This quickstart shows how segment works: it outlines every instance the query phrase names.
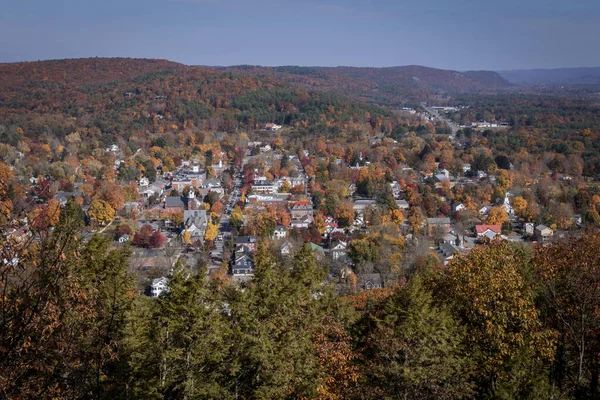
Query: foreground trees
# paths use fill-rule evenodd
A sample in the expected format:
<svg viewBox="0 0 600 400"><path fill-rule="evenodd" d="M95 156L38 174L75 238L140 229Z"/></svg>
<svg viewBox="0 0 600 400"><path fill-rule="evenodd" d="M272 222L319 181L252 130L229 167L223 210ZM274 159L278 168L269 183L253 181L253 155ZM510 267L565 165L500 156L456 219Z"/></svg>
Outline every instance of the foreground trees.
<svg viewBox="0 0 600 400"><path fill-rule="evenodd" d="M467 256L457 256L447 268L424 262L408 280L396 286L341 298L325 280L325 271L317 262L309 246L302 248L292 260L282 264L260 243L255 258L255 278L241 289L220 280L206 281L204 267L188 270L180 265L169 278L169 292L155 300L136 294L127 271L129 248L110 249L110 240L96 235L85 243L78 239L84 217L78 205L69 201L54 228L36 230L36 241L21 244L2 237L3 260L0 271L0 399L40 398L183 399L205 398L244 399L314 398L323 399L415 398L424 399L585 399L598 397L600 338L600 258L594 250L600 246L600 235L594 233L539 249L499 242L476 248Z"/></svg>

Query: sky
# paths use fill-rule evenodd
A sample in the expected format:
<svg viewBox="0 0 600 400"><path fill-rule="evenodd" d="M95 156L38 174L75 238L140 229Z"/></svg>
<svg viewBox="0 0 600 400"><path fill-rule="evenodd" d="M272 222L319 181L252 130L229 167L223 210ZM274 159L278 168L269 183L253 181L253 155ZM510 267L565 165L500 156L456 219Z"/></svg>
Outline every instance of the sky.
<svg viewBox="0 0 600 400"><path fill-rule="evenodd" d="M453 0L102 0L0 0L0 62L32 61L48 59L99 57L161 58L190 65L238 65L373 66L421 65L456 70L494 70L591 66L600 66L600 0Z"/></svg>

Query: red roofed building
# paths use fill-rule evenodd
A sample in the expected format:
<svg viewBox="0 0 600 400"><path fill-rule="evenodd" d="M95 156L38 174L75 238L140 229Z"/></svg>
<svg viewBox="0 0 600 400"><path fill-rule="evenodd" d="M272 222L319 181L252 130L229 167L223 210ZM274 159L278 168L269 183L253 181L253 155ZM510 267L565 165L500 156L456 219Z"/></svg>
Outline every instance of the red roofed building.
<svg viewBox="0 0 600 400"><path fill-rule="evenodd" d="M475 229L478 237L481 237L485 236L491 239L492 238L496 236L501 234L501 225L476 225Z"/></svg>

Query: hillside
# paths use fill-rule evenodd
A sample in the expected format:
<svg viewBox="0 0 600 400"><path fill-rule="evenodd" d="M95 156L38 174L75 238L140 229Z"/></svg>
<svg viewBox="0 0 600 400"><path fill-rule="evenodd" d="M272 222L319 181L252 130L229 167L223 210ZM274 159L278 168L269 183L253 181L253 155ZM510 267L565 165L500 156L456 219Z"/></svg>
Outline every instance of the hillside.
<svg viewBox="0 0 600 400"><path fill-rule="evenodd" d="M233 71L269 76L291 83L321 90L325 90L365 100L369 102L394 106L403 104L407 102L416 102L442 99L452 94L488 92L506 88L511 85L497 73L489 71L481 71L461 72L417 66L407 66L383 68L339 67L301 67L293 66L271 67L247 66L233 66L225 69Z"/></svg>
<svg viewBox="0 0 600 400"><path fill-rule="evenodd" d="M590 68L570 68L548 69L534 69L516 70L498 71L498 74L508 81L515 84L540 85L577 85L600 84L600 67L592 67Z"/></svg>
<svg viewBox="0 0 600 400"><path fill-rule="evenodd" d="M176 133L186 129L233 131L255 129L268 122L284 124L303 130L319 131L323 135L337 135L362 124L389 122L393 126L395 118L389 111L328 93L310 91L270 77L188 66L159 60L121 59L94 58L6 64L0 64L0 142L16 145L23 135L32 138L62 137L75 131L86 131L90 138L107 146L118 139L129 141L135 136L142 146L150 133L160 136Z"/></svg>

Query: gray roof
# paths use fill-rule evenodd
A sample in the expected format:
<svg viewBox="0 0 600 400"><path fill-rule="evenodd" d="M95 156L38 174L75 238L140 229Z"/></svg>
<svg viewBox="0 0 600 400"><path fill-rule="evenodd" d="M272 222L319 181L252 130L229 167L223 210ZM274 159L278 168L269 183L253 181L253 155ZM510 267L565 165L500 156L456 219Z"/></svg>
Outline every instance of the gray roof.
<svg viewBox="0 0 600 400"><path fill-rule="evenodd" d="M456 246L452 244L448 243L440 243L439 248L440 252L445 256L443 257L448 257L452 256L455 252L460 252L460 249Z"/></svg>
<svg viewBox="0 0 600 400"><path fill-rule="evenodd" d="M184 208L184 204L181 198L177 196L170 196L166 197L165 207L180 207Z"/></svg>
<svg viewBox="0 0 600 400"><path fill-rule="evenodd" d="M255 236L237 236L235 241L236 245L239 244L255 243L257 239L257 237Z"/></svg>
<svg viewBox="0 0 600 400"><path fill-rule="evenodd" d="M409 203L405 200L397 200L396 203L397 204L399 208L409 208Z"/></svg>
<svg viewBox="0 0 600 400"><path fill-rule="evenodd" d="M427 221L428 224L450 224L450 218L446 217L441 217L439 218L428 218Z"/></svg>
<svg viewBox="0 0 600 400"><path fill-rule="evenodd" d="M205 226L207 222L207 214L205 210L184 210L183 221L186 226L191 226L193 223L196 227L201 228Z"/></svg>

